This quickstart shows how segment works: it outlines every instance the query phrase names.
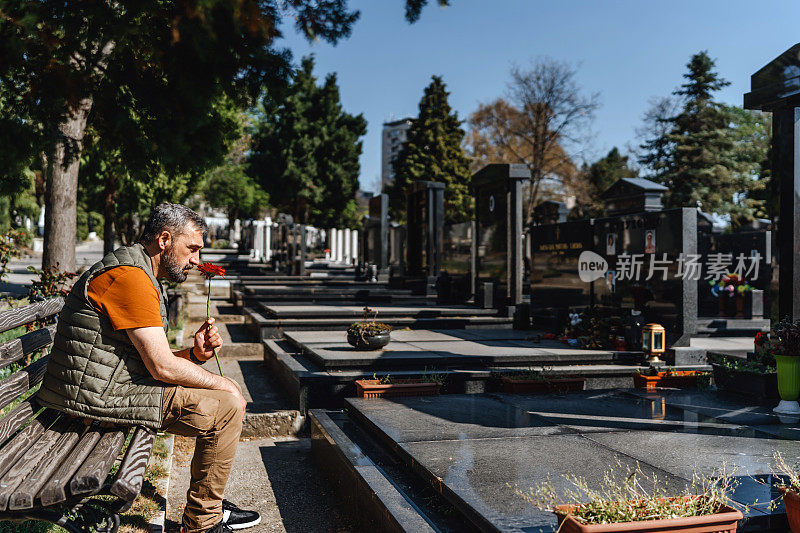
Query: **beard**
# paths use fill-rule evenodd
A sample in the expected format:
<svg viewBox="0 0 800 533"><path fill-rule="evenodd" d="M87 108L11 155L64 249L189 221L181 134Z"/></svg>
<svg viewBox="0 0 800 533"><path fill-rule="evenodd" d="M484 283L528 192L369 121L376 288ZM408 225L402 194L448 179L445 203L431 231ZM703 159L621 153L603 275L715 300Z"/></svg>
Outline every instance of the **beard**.
<svg viewBox="0 0 800 533"><path fill-rule="evenodd" d="M191 264L183 265L178 261L173 252L173 248L169 247L164 252L162 260L162 267L166 270L169 280L176 283L182 283L187 279L188 271L192 268Z"/></svg>

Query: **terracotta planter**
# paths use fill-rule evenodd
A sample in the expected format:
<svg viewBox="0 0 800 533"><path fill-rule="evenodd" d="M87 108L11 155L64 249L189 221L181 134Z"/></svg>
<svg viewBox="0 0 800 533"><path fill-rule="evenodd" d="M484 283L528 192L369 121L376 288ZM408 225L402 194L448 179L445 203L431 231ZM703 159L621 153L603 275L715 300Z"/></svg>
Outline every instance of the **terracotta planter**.
<svg viewBox="0 0 800 533"><path fill-rule="evenodd" d="M795 490L784 488L777 489L783 494L788 522L792 533L800 533L800 494Z"/></svg>
<svg viewBox="0 0 800 533"><path fill-rule="evenodd" d="M506 376L501 376L503 387L502 392L516 394L534 394L559 393L582 391L585 387L585 378L555 378L544 380L538 380L518 379Z"/></svg>
<svg viewBox="0 0 800 533"><path fill-rule="evenodd" d="M694 517L609 524L598 524L588 525L582 524L568 514L577 506L573 505L556 506L556 513L558 517L560 526L559 533L603 533L607 532L646 533L735 533L739 522L743 517L742 512L725 505L717 514Z"/></svg>
<svg viewBox="0 0 800 533"><path fill-rule="evenodd" d="M654 389L658 387L681 388L696 388L698 376L707 375L707 372L695 371L677 371L672 373L660 372L654 376L650 375L636 374L633 375L634 384L635 388Z"/></svg>
<svg viewBox="0 0 800 533"><path fill-rule="evenodd" d="M416 380L398 380L392 383L383 384L378 380L368 380L356 380L357 396L365 398L406 397L438 395L442 384L437 382L424 382Z"/></svg>

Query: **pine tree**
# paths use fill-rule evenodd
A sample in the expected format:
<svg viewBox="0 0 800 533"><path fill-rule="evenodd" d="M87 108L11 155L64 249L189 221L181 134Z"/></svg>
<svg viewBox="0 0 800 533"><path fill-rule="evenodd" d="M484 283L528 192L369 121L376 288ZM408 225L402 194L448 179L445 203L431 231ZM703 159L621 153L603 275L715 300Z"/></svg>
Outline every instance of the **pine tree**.
<svg viewBox="0 0 800 533"><path fill-rule="evenodd" d="M314 224L321 227L338 226L354 226L358 221L358 211L355 197L358 186L359 160L363 145L359 139L366 133L366 122L362 115L351 115L342 109L336 75L329 75L320 88L313 73L314 57L305 57L287 89L281 93L269 93L265 96L261 113L257 116L253 150L249 159L249 172L270 196L271 204L282 211L293 215L296 222Z"/></svg>
<svg viewBox="0 0 800 533"><path fill-rule="evenodd" d="M714 71L714 62L705 51L694 55L687 65L689 72L683 75L688 80L674 93L684 99L682 110L672 121L673 126L666 139L672 146L668 167L663 177L663 183L670 189L666 195L666 205L672 207L698 206L707 212L722 214L730 213L735 208L734 195L741 192L737 178L741 168L730 131L730 116L723 106L712 100L712 93L730 84Z"/></svg>
<svg viewBox="0 0 800 533"><path fill-rule="evenodd" d="M628 166L628 156L622 156L614 146L606 156L585 167L581 171L585 185L585 193L578 206L580 218L603 216L605 210L604 201L600 199L600 195L609 188L621 178L638 178L638 172Z"/></svg>
<svg viewBox="0 0 800 533"><path fill-rule="evenodd" d="M393 163L395 181L389 191L391 216L399 221L406 218L406 191L411 183L418 180L442 182L446 184L445 195L445 217L448 222L460 222L470 220L473 215L473 201L469 191L470 173L468 160L461 145L465 134L456 112L452 110L448 102L448 93L441 77L433 76L430 84L425 90L419 105L419 115L412 123L408 131L406 140Z"/></svg>

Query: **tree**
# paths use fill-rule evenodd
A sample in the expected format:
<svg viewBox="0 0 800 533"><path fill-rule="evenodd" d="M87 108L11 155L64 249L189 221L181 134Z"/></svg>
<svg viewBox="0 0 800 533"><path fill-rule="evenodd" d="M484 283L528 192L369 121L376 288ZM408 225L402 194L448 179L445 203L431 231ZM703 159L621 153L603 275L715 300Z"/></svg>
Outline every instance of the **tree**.
<svg viewBox="0 0 800 533"><path fill-rule="evenodd" d="M511 162L525 163L531 173L531 181L525 204L526 218L530 222L534 205L554 190L569 194L578 187L574 182L575 168L568 153L572 149L577 149L586 141L588 128L599 105L599 94L584 96L575 79L576 69L567 63L541 57L527 69L513 66L507 92L508 102L501 100L480 108L473 117L472 128L514 157Z"/></svg>
<svg viewBox="0 0 800 533"><path fill-rule="evenodd" d="M534 166L536 154L535 145L530 141L535 134L528 130L529 122L523 111L500 98L489 104L482 104L469 118L469 130L466 141L467 152L471 160L471 172L476 172L488 164L500 162L525 164L530 169ZM523 205L524 214L527 218L531 208L543 200L554 198L561 198L566 195L582 197L584 186L576 179L580 177L573 162L559 142L552 142L541 156L540 163L543 169L526 189L526 200Z"/></svg>
<svg viewBox="0 0 800 533"><path fill-rule="evenodd" d="M696 206L707 212L729 216L734 225L741 224L757 216L763 216L766 199L758 196L766 187L763 166L769 143L768 124L764 115L721 104L713 100L713 93L730 84L714 70L715 64L706 51L693 55L687 65L686 82L672 94L677 97L678 114L667 116L675 100L658 100L646 117L646 130L650 133L642 147L645 152L639 159L650 171L650 177L668 187L665 197L666 207Z"/></svg>
<svg viewBox="0 0 800 533"><path fill-rule="evenodd" d="M583 168L581 172L582 181L585 185L585 190L578 203L581 218L605 216L605 203L599 196L621 178L638 178L638 172L628 166L628 156L622 156L616 147L613 147L606 156Z"/></svg>
<svg viewBox="0 0 800 533"><path fill-rule="evenodd" d="M257 218L264 214L268 206L269 196L246 172L247 155L251 148L252 142L252 117L243 112L238 112L237 121L239 125L239 136L231 145L228 153L223 164L208 172L204 178L203 194L207 202L212 206L224 208L228 216L230 229L234 227L235 220L243 218Z"/></svg>
<svg viewBox="0 0 800 533"><path fill-rule="evenodd" d="M102 108L122 122L137 122L146 135L130 139L163 155L160 164L170 175L189 171L195 156L205 159L204 152L213 152L222 143L200 144L197 139L214 139L219 117L214 107L223 95L244 106L265 87L273 88L288 75L289 51L274 48L284 16L308 39L320 38L334 43L348 35L359 14L348 10L346 0L291 0L214 0L185 3L160 0L141 2L84 2L45 0L1 0L0 11L0 108L4 110L0 128L0 145L8 157L0 158L0 176L14 176L34 158L40 158L47 173L44 267L60 264L62 268L73 269L77 197L77 179L86 128L104 113L92 112ZM407 0L407 20L414 22L427 1Z"/></svg>
<svg viewBox="0 0 800 533"><path fill-rule="evenodd" d="M406 190L413 181L421 180L442 182L446 184L445 193L445 217L450 222L460 222L470 220L473 215L472 198L469 191L470 174L469 161L461 145L465 134L456 112L452 110L448 102L448 93L441 77L433 76L419 104L419 116L412 120L406 139L393 163L395 181L389 189L390 212L395 219L404 220L406 212Z"/></svg>
<svg viewBox="0 0 800 533"><path fill-rule="evenodd" d="M360 139L366 132L366 122L362 115L353 115L342 110L336 74L329 74L320 87L313 73L314 63L313 57L305 57L284 93L265 94L260 112L256 117L253 149L249 159L249 173L270 196L271 203L281 211L292 214L296 222L313 224L321 227L338 226L353 226L356 222L356 192L358 188L359 162L362 146Z"/></svg>
<svg viewBox="0 0 800 533"><path fill-rule="evenodd" d="M659 183L664 183L672 151L672 147L668 135L672 128L672 120L678 113L681 107L681 100L673 96L651 99L649 108L645 113L642 126L636 130L636 135L644 141L639 146L638 163L642 165L647 173L648 178Z"/></svg>

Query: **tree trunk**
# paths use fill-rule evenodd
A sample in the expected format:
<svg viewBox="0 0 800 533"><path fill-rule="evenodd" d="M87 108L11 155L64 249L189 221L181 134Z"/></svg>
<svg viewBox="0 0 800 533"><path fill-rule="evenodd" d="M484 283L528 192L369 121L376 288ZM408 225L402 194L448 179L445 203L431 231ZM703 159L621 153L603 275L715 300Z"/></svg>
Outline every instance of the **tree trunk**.
<svg viewBox="0 0 800 533"><path fill-rule="evenodd" d="M60 270L75 271L75 260L77 198L77 182L83 138L89 113L93 104L92 97L81 99L77 107L57 126L57 137L50 149L48 158L48 173L45 191L45 228L42 267L47 268L55 267Z"/></svg>
<svg viewBox="0 0 800 533"><path fill-rule="evenodd" d="M109 253L114 250L116 223L116 207L117 185L116 175L112 172L106 178L104 193L104 230L103 234L104 244L104 255Z"/></svg>

